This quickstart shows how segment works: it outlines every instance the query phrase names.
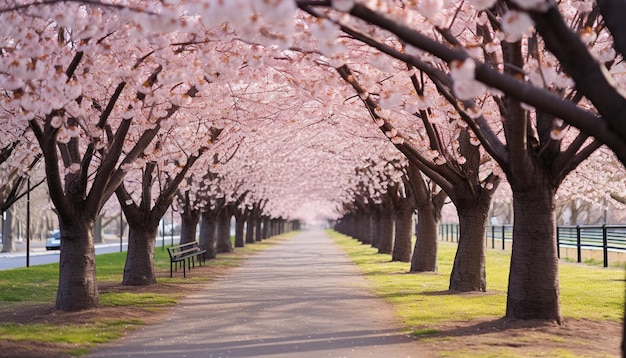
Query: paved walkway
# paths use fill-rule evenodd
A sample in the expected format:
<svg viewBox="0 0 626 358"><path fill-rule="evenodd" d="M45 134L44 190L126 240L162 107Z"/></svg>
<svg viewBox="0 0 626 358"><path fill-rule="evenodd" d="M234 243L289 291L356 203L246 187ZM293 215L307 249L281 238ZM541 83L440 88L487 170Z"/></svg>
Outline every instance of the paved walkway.
<svg viewBox="0 0 626 358"><path fill-rule="evenodd" d="M209 284L206 290L190 296L173 308L168 318L162 323L131 332L127 337L99 347L90 357L313 357L424 357L426 352L420 352L416 341L402 334L390 308L385 302L375 297L367 288L367 282L344 254L323 231L304 231L293 238L271 247L254 256L225 276Z"/></svg>

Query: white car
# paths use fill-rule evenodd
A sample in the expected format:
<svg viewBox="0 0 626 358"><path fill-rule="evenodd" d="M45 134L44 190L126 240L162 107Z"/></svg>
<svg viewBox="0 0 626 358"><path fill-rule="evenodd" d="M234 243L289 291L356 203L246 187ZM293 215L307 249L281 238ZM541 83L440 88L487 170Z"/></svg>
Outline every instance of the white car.
<svg viewBox="0 0 626 358"><path fill-rule="evenodd" d="M56 230L56 231L51 232L48 236L46 240L46 250L60 250L61 242L60 231Z"/></svg>

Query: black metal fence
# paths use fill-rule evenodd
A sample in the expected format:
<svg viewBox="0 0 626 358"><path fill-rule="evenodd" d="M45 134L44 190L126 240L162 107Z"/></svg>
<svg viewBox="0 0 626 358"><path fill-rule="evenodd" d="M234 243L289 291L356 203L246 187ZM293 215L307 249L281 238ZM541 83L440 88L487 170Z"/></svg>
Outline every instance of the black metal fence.
<svg viewBox="0 0 626 358"><path fill-rule="evenodd" d="M608 267L609 263L609 257L611 252L626 253L626 225L577 225L575 226L557 226L557 251L560 259L563 250L575 250L576 261L580 263L583 259L583 250L589 250L593 252L602 252L603 267ZM513 240L513 229L512 225L503 225L495 226L489 225L486 232L485 245L487 248L507 250L511 247ZM440 235L443 241L458 242L459 236L459 231L458 224L440 224Z"/></svg>

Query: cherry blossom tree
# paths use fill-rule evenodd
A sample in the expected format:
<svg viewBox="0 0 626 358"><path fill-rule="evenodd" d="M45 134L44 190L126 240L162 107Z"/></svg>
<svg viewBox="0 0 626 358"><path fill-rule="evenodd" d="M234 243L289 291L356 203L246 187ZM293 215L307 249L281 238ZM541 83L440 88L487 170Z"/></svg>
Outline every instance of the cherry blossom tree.
<svg viewBox="0 0 626 358"><path fill-rule="evenodd" d="M137 188L131 191L130 186L123 183L116 189L116 194L129 224L128 251L124 272L123 285L147 285L156 283L156 278L154 272L154 251L158 226L163 216L172 203L179 185L196 161L208 149L205 145L194 149L191 153L187 153L188 158L183 162L171 160L170 164L161 159L162 166L158 161L148 160L142 169L141 176L136 184ZM210 142L216 141L220 131L210 126L204 131L195 131L199 138L208 137ZM160 138L153 149L152 153L163 155L166 138ZM185 150L179 145L171 149L179 157L181 152ZM178 137L177 133L168 133L167 137ZM156 194L151 193L157 188Z"/></svg>
<svg viewBox="0 0 626 358"><path fill-rule="evenodd" d="M96 216L106 199L117 189L127 171L145 167L142 158L156 136L193 103L214 82L230 81L234 127L250 145L242 154L252 157L245 182L236 167L219 173L226 182L242 184L241 190L231 191L224 182L223 206L228 209L232 196L249 190L254 193L241 209L263 202L264 215L284 221L306 216L313 204L330 215L337 215L337 203L348 204L355 198L340 194L355 186L349 178L367 152L378 151L385 157L394 144L408 160L452 198L461 216L468 219L478 211L464 213L464 204L485 208L501 174L483 166L486 153L490 155L510 182L514 199L516 243L511 264L507 318L539 318L560 321L553 209L556 191L568 174L605 142L623 163L626 157L626 145L620 123L624 100L608 77L623 80L623 33L618 20L622 2L554 1L378 2L371 7L350 0L242 1L186 1L176 5L152 1L142 9L114 4L55 3L10 6L2 15L7 25L1 31L3 45L0 84L7 95L2 101L3 113L11 117L13 130L34 132L44 158L51 197L60 218L63 240L57 308L71 310L97 306L97 294L91 230ZM460 256L458 264L470 263L450 279L470 273L482 290L481 253ZM185 184L190 201L196 195L201 174ZM208 107L206 117L218 120L228 117L219 108ZM231 82L248 68L263 68L245 81ZM379 68L391 64L393 77L386 79ZM297 6L324 20L313 20L295 10ZM484 230L485 214L474 217ZM436 99L435 105L420 103L423 98ZM426 193L426 181L413 180ZM354 89L366 106L353 100ZM178 62L192 52L184 67ZM80 282L67 273L79 272ZM353 88L340 84L339 75ZM368 45L357 48L353 39Z"/></svg>
<svg viewBox="0 0 626 358"><path fill-rule="evenodd" d="M428 74L431 79L448 88L447 92L454 95L454 105L469 115L463 118L492 157L499 163L513 190L515 213L515 239L507 306L507 318L540 318L561 321L558 299L558 277L555 245L553 204L555 191L567 174L599 147L599 141L588 141L588 135L580 133L571 141L563 141L564 126L558 117L587 131L583 118L598 121L593 113L578 105L583 95L572 90L571 84L560 72L546 72L558 67L546 65L555 60L542 51L543 43L536 37L529 37L523 46L520 40L528 25L515 6L509 7L503 2L491 2L486 6L481 3L445 4L441 2L423 3L415 8L384 5L374 10L358 3L346 2L341 4L333 3L336 9L351 14L352 18L338 17L336 21L346 27L349 19L358 19L394 34L404 51L399 51L391 46L385 47L376 30L361 31L350 35ZM487 121L486 104L495 108L502 114L506 147ZM619 154L623 146L617 137L599 126L588 132L611 146ZM433 58L445 61L449 69L451 81L445 81L432 64ZM503 91L478 102L470 101L483 95L487 89L479 81ZM324 2L298 2L302 7L309 10L309 5L329 6ZM594 25L596 19L581 12L581 18ZM523 82L524 70L528 71L530 82ZM427 36L423 30L430 28L433 36ZM554 6L548 4L549 12L554 13ZM524 105L521 101L534 106L535 110ZM358 20L349 24L358 27ZM465 47L450 48L448 44ZM363 36L364 31L375 36ZM426 52L412 51L414 47ZM389 36L382 31L380 36ZM585 21L575 23L581 26Z"/></svg>
<svg viewBox="0 0 626 358"><path fill-rule="evenodd" d="M7 22L21 24L2 33L3 41L11 50L4 52L3 87L11 92L11 98L3 102L5 111L10 112L18 128L30 127L39 144L44 160L50 196L59 219L62 241L59 286L56 305L58 309L70 311L98 306L93 240L93 225L102 206L118 187L130 165L141 156L161 127L197 90L189 86L156 87L157 78L163 69L164 62L154 61L160 55L153 49L165 47L165 52L172 50L157 36L152 43L140 34L142 29L116 12L109 12L104 8L71 5L39 7L5 13L3 17ZM136 37L133 46L128 46L128 36Z"/></svg>
<svg viewBox="0 0 626 358"><path fill-rule="evenodd" d="M415 166L422 168L436 181L453 200L459 212L461 224L461 239L451 279L450 289L455 291L486 290L484 270L484 248L482 242L485 233L487 214L493 189L499 180L497 176L489 174L484 178L480 177L482 160L476 145L470 143L471 139L465 127L457 135L458 151L461 155L455 167L445 163L457 155L454 149L447 151L442 144L446 142L440 136L442 126L436 127L430 122L434 110L423 110L418 114L426 125L426 132L430 139L430 144L425 148L439 154L429 161L427 154L420 154L418 150L400 135L397 129L386 119L382 116L379 105L357 81L345 64L337 70L341 75L361 96L365 96L364 102L385 133ZM413 83L417 93L423 94L422 89L416 85L416 80L413 76ZM452 168L461 168L465 173L460 173ZM426 251L432 254L437 251L430 248ZM418 250L418 257L422 255ZM436 209L437 205L430 208Z"/></svg>

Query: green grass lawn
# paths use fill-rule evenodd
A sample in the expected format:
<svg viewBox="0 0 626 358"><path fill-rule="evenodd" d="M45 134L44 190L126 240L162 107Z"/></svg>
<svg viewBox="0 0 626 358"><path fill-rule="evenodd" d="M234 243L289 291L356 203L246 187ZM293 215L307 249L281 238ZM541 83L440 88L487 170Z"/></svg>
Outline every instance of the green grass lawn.
<svg viewBox="0 0 626 358"><path fill-rule="evenodd" d="M424 330L428 332L437 323L449 321L453 316L455 320L466 321L477 319L503 317L505 313L510 253L505 251L487 250L486 259L487 293L447 294L450 274L457 245L440 241L438 255L438 273L408 274L409 264L390 261L390 255L378 254L376 250L349 237L330 231L328 232L374 284L374 289L376 293L394 305L404 324L418 333ZM564 262L560 266L560 285L562 314L565 318L599 320L620 321L623 316L625 270L617 268L605 268Z"/></svg>
<svg viewBox="0 0 626 358"><path fill-rule="evenodd" d="M504 316L510 254L503 251L487 250L487 293L447 294L449 277L456 248L455 244L439 242L438 273L408 274L408 263L390 262L390 255L382 255L368 245L363 245L351 238L330 231L328 232L360 268L377 294L392 303L406 328L414 334L425 338L439 332L438 325L456 321L467 321L479 319L496 319ZM583 319L618 322L623 318L624 270L563 262L560 266L560 282L562 314L567 319ZM30 324L0 323L0 349L3 341L24 342L24 345L58 344L63 352L77 356L86 354L94 345L119 337L126 331L144 324L140 319L119 318L113 319L101 319L88 324L74 325ZM4 271L0 275L0 313L16 312L26 306L41 305L53 308L58 284L58 263ZM185 295L179 292L167 294L110 291L99 294L102 307L131 306L151 313L174 304ZM225 268L238 266L246 260L247 256L290 237L292 233L238 249L234 253L220 254L216 260L208 260L207 264ZM97 256L97 282L121 282L126 253L115 253ZM193 275L185 279L180 275L173 278L160 277L158 282L194 285L206 283L211 277ZM157 271L169 273L169 255L158 246L155 255L155 267ZM442 351L439 356L475 357L476 351ZM496 357L510 357L510 350L498 350L483 356ZM547 356L570 357L572 352L552 350ZM550 336L544 339L555 340L560 337Z"/></svg>

